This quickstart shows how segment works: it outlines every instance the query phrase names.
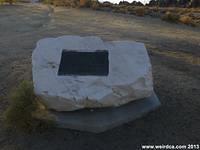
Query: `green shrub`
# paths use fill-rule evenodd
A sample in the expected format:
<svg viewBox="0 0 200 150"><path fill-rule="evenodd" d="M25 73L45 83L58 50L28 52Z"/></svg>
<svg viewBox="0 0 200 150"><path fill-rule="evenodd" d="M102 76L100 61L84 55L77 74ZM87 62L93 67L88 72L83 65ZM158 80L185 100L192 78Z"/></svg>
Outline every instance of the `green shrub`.
<svg viewBox="0 0 200 150"><path fill-rule="evenodd" d="M0 5L2 5L5 1L6 0L0 0Z"/></svg>
<svg viewBox="0 0 200 150"><path fill-rule="evenodd" d="M11 101L10 104L4 114L4 120L7 127L21 130L26 132L30 132L36 129L42 129L47 127L49 123L44 121L39 120L33 117L33 113L38 110L38 104L36 100L36 97L33 91L33 87L32 84L26 81L23 81L16 90L10 97Z"/></svg>
<svg viewBox="0 0 200 150"><path fill-rule="evenodd" d="M5 3L9 3L11 5L14 3L16 3L16 0L0 0L0 5L1 5Z"/></svg>
<svg viewBox="0 0 200 150"><path fill-rule="evenodd" d="M45 4L53 4L53 0L42 0L41 2Z"/></svg>
<svg viewBox="0 0 200 150"><path fill-rule="evenodd" d="M180 16L174 13L172 13L168 11L169 12L166 12L162 18L162 20L169 22L176 23L180 20L179 19Z"/></svg>
<svg viewBox="0 0 200 150"><path fill-rule="evenodd" d="M14 3L16 3L16 0L7 0L7 2L11 5Z"/></svg>

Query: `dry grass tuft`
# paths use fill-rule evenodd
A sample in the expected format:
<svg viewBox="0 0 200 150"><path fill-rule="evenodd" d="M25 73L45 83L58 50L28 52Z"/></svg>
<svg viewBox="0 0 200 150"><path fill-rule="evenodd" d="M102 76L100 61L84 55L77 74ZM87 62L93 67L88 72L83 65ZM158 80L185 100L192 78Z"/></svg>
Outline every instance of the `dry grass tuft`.
<svg viewBox="0 0 200 150"><path fill-rule="evenodd" d="M118 13L127 14L128 13L128 9L125 7L118 7L114 9L113 8L113 12Z"/></svg>
<svg viewBox="0 0 200 150"><path fill-rule="evenodd" d="M179 21L179 15L176 14L171 12L167 11L162 18L162 20L169 22L176 23Z"/></svg>
<svg viewBox="0 0 200 150"><path fill-rule="evenodd" d="M55 6L59 6L72 7L76 7L80 4L79 3L78 1L70 0L52 0L52 2L51 3Z"/></svg>
<svg viewBox="0 0 200 150"><path fill-rule="evenodd" d="M6 1L4 0L0 0L0 5L4 5L2 4Z"/></svg>
<svg viewBox="0 0 200 150"><path fill-rule="evenodd" d="M135 13L136 15L141 17L145 15L146 9L143 7L135 9Z"/></svg>
<svg viewBox="0 0 200 150"><path fill-rule="evenodd" d="M99 6L99 2L95 1L93 2L91 2L90 7L94 10L99 10L100 4Z"/></svg>
<svg viewBox="0 0 200 150"><path fill-rule="evenodd" d="M193 17L187 16L180 16L179 21L180 22L187 25L195 26L195 24L192 18Z"/></svg>
<svg viewBox="0 0 200 150"><path fill-rule="evenodd" d="M11 5L13 5L11 4L18 2L15 0L0 0L0 5L4 5L2 4L7 3Z"/></svg>
<svg viewBox="0 0 200 150"><path fill-rule="evenodd" d="M79 7L83 7L90 8L92 4L92 1L90 0L80 0L80 2Z"/></svg>
<svg viewBox="0 0 200 150"><path fill-rule="evenodd" d="M37 111L38 107L38 102L36 101L36 97L33 91L33 87L31 83L27 81L23 81L10 97L11 101L10 104L4 114L4 120L6 127L19 130L22 131L29 132L33 131L37 129L44 129L49 127L54 124L53 123L39 120L34 117L33 114L33 113Z"/></svg>

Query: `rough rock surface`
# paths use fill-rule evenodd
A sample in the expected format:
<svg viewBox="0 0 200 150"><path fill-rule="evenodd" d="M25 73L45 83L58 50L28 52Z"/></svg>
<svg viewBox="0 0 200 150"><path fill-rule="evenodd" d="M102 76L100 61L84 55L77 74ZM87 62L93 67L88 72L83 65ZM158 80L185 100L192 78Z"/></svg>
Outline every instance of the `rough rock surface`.
<svg viewBox="0 0 200 150"><path fill-rule="evenodd" d="M152 71L151 64L144 44L131 41L121 41L103 42L100 38L92 36L88 37L70 36L63 36L56 38L48 38L38 41L37 46L32 55L32 66L34 89L36 94L42 97L43 102L51 109L59 111L71 111L83 108L108 107L109 106L119 106L127 103L131 101L151 96L153 92ZM108 50L109 54L109 72L108 76L57 76L61 55L63 49L75 50L80 52L85 51Z"/></svg>

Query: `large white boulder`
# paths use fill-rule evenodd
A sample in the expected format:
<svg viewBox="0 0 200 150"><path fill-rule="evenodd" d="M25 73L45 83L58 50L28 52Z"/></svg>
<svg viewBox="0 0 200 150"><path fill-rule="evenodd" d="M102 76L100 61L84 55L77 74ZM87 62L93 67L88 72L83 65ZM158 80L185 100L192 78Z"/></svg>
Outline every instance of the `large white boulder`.
<svg viewBox="0 0 200 150"><path fill-rule="evenodd" d="M140 99L151 96L153 92L152 69L149 57L146 49L143 43L141 43L130 41L120 41L104 42L99 37L89 36L91 37L69 36L64 36L56 38L48 38L38 41L37 46L32 55L32 68L34 88L36 95L40 96L49 109L53 109L59 111L71 111L84 108L93 108L100 107L119 106L125 104L131 101ZM108 50L109 56L109 74L106 76L96 76L92 75L82 76L81 75L59 76L58 73L61 57L63 49L72 50L83 52L88 51L90 52L98 50Z"/></svg>

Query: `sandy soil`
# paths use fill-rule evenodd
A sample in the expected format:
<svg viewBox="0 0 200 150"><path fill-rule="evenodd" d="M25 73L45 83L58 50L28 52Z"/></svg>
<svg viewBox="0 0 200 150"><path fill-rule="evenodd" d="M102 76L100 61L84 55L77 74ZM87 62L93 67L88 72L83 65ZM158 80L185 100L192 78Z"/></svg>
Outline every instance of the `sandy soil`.
<svg viewBox="0 0 200 150"><path fill-rule="evenodd" d="M106 40L133 40L143 42L146 44L152 61L155 89L162 103L162 107L140 119L121 126L103 133L95 134L64 129L54 129L41 133L37 132L29 135L7 131L2 127L2 122L0 122L0 149L6 150L10 149L41 150L88 149L140 149L141 144L195 144L200 143L200 52L200 29L177 24L172 24L164 22L159 19L155 19L148 17L140 17L81 9L72 9L60 8L50 9L46 6L25 4L27 5L5 6L0 6L0 100L0 113L4 110L7 104L6 96L22 79L31 79L31 54L37 41L42 38L49 37L55 37L63 35L96 35L101 37Z"/></svg>

